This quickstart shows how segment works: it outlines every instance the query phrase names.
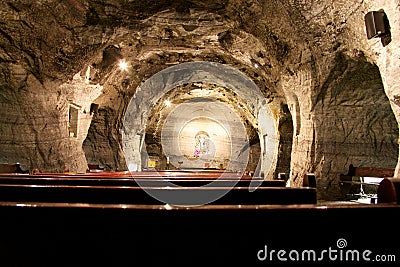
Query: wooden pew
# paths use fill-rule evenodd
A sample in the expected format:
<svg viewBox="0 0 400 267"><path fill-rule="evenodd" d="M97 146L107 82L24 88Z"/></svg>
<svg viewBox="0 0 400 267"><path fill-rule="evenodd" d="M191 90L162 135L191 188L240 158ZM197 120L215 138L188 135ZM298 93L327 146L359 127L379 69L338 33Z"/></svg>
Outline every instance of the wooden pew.
<svg viewBox="0 0 400 267"><path fill-rule="evenodd" d="M103 167L99 167L101 166L98 164L88 164L88 167L87 172L103 172L105 171Z"/></svg>
<svg viewBox="0 0 400 267"><path fill-rule="evenodd" d="M144 177L168 177L173 178L177 177L181 179L188 178L188 179L197 178L213 179L214 178L222 178L227 177L229 180L233 177L237 178L250 180L256 178L244 173L238 172L211 171L193 171L171 170L165 170L163 171L151 171L131 172L127 171L113 172L97 172L75 173L35 173L35 175L48 177L50 176L54 177L55 176L60 177L64 176L85 177L92 175L92 176L108 178L131 177L137 178Z"/></svg>
<svg viewBox="0 0 400 267"><path fill-rule="evenodd" d="M354 199L365 197L371 197L371 203L375 203L377 196L377 190L380 183L384 178L389 177L393 177L395 169L393 168L366 167L354 167L351 163L347 174L340 174L339 183L344 194L346 194L347 198Z"/></svg>
<svg viewBox="0 0 400 267"><path fill-rule="evenodd" d="M0 175L0 184L15 184L38 185L73 185L80 186L78 185L101 186L156 186L169 185L166 183L173 183L174 185L188 187L198 187L207 185L218 186L229 186L234 185L237 187L256 187L260 186L273 187L285 187L287 183L283 180L260 180L262 179L246 180L231 179L225 178L220 180L212 179L167 178L157 177L135 178L130 177L122 178L107 178L100 176L69 176L67 175L55 177L48 175L43 175L39 176L35 175L12 175Z"/></svg>
<svg viewBox="0 0 400 267"><path fill-rule="evenodd" d="M135 204L139 203L154 204L159 202L144 191L159 192L165 191L167 187L172 187L174 194L186 195L217 194L231 190L223 197L224 201L218 199L217 203L223 204L230 203L243 204L250 203L277 204L298 203L316 203L315 191L296 189L292 189L275 191L274 188L285 188L286 182L282 180L264 180L255 178L251 180L228 176L220 177L199 174L180 177L174 176L161 177L155 176L153 171L149 173L141 173L133 178L124 173L117 177L101 174L64 174L60 175L46 174L32 175L26 174L20 175L4 174L0 175L0 200L7 201L29 201L62 202L82 202L97 203L110 202L114 204L123 203ZM260 193L264 191L268 189L267 198L260 197ZM177 186L178 188L173 187L170 183ZM192 177L201 176L197 179ZM257 191L256 193L249 191Z"/></svg>
<svg viewBox="0 0 400 267"><path fill-rule="evenodd" d="M16 164L0 164L0 173L29 173L29 171L22 170L22 169L19 163L14 163Z"/></svg>
<svg viewBox="0 0 400 267"><path fill-rule="evenodd" d="M341 174L340 177L341 182L346 183L350 183L354 182L353 179L355 177L376 177L378 178L393 177L395 169L393 168L388 168L366 167L354 167L351 163L349 166L349 170L347 174Z"/></svg>
<svg viewBox="0 0 400 267"><path fill-rule="evenodd" d="M303 186L305 187L309 187L316 188L316 178L314 173L307 173L304 175L303 182Z"/></svg>
<svg viewBox="0 0 400 267"><path fill-rule="evenodd" d="M378 203L400 204L400 178L384 178L380 183L378 187L377 194L377 199Z"/></svg>
<svg viewBox="0 0 400 267"><path fill-rule="evenodd" d="M236 187L232 188L218 187L201 188L183 187L179 188L149 187L147 188L135 186L81 186L59 185L35 185L13 184L0 184L0 201L7 202L44 202L67 203L115 204L137 204L156 205L162 202L152 196L162 194L168 194L175 199L179 199L178 203L168 203L175 205L193 205L193 199L198 199L205 195L214 195L223 196L211 203L221 205L255 205L278 204L282 205L293 204L316 204L316 190L312 188L265 187L260 187L250 193L248 187Z"/></svg>

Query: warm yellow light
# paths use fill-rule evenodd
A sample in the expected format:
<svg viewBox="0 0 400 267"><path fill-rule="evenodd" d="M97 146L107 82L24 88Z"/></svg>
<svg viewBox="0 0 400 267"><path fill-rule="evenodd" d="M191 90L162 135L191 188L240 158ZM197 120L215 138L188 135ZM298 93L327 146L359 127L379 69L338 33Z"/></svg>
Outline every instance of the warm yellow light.
<svg viewBox="0 0 400 267"><path fill-rule="evenodd" d="M119 63L119 68L123 70L127 70L128 66L128 64L125 60L121 60Z"/></svg>
<svg viewBox="0 0 400 267"><path fill-rule="evenodd" d="M169 107L171 104L172 103L168 100L164 100L166 101L164 102L167 107Z"/></svg>

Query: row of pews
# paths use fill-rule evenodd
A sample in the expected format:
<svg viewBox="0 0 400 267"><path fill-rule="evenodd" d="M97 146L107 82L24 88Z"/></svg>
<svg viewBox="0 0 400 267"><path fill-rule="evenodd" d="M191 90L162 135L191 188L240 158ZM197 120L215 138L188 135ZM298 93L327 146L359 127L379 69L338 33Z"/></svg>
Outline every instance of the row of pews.
<svg viewBox="0 0 400 267"><path fill-rule="evenodd" d="M340 239L345 239L351 249L366 248L388 254L398 254L400 247L396 237L400 232L397 227L391 227L389 233L382 228L393 220L393 214L400 212L400 206L392 202L373 205L318 204L314 176L310 174L304 186L297 188L287 187L285 179L269 180L242 174L214 171L171 171L153 172L89 172L81 174L75 173L0 173L0 228L2 232L0 240L0 266L119 266L190 265L257 266L266 264L284 266L277 258L261 261L256 255L267 246L269 250L296 249L337 248L336 242ZM189 199L199 192L221 195L218 199L207 204L191 206L192 202L166 203L154 198L159 192L171 192L180 199ZM346 261L334 262L327 257L319 263L348 265ZM378 228L371 231L371 224ZM296 265L303 264L297 260Z"/></svg>
<svg viewBox="0 0 400 267"><path fill-rule="evenodd" d="M225 172L177 171L151 171L149 172L115 172L72 174L42 173L33 175L27 174L0 174L0 201L11 201L61 203L112 204L131 204L154 205L164 204L193 206L198 204L192 199L199 199L202 195L221 196L211 202L215 205L230 205L309 204L317 204L316 189L308 187L294 188L286 187L286 180L265 180L236 173ZM163 194L171 195L168 199L173 198L180 202L170 202L154 197Z"/></svg>

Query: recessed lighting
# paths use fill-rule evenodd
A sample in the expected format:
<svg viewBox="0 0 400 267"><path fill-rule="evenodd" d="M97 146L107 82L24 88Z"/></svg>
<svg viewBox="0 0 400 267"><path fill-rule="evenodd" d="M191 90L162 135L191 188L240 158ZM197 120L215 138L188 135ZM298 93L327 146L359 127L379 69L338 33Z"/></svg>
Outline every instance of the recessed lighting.
<svg viewBox="0 0 400 267"><path fill-rule="evenodd" d="M164 103L166 104L164 105L168 107L171 106L171 101L167 100L166 99Z"/></svg>

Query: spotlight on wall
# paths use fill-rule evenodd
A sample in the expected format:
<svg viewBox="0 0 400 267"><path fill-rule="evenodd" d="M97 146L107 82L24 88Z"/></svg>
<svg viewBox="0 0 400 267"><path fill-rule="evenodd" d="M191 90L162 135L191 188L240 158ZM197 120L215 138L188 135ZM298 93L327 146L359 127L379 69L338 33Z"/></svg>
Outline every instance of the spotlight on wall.
<svg viewBox="0 0 400 267"><path fill-rule="evenodd" d="M367 13L364 17L367 35L367 38L370 39L374 38L381 37L389 33L389 25L388 20L384 11L382 10L378 10L380 11L371 11Z"/></svg>
<svg viewBox="0 0 400 267"><path fill-rule="evenodd" d="M119 63L119 67L120 69L125 71L125 69L126 71L128 67L128 63L124 60L121 60Z"/></svg>

